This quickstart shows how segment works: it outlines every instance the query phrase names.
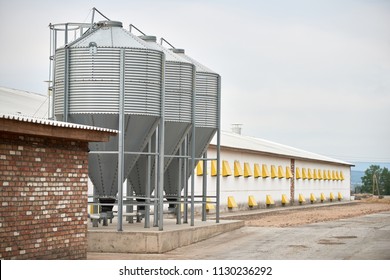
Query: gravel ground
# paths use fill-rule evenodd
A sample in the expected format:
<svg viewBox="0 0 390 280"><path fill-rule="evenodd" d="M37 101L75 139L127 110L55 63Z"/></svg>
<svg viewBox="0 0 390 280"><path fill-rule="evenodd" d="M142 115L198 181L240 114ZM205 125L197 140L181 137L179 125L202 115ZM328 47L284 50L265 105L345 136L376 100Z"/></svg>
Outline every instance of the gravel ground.
<svg viewBox="0 0 390 280"><path fill-rule="evenodd" d="M328 207L321 207L305 208L294 210L288 210L276 212L264 213L256 215L241 216L236 218L241 220L245 220L246 226L257 227L290 227L299 225L329 221L360 216L386 211L390 211L390 199L381 199L370 197L372 198L366 198L349 204L339 205L331 205ZM229 217L229 219L235 219L234 217Z"/></svg>
<svg viewBox="0 0 390 280"><path fill-rule="evenodd" d="M138 254L116 253L95 253L89 252L87 259L92 260L159 260L164 259L168 260L175 259L343 259L347 258L358 259L388 259L387 238L375 236L382 233L387 229L371 231L361 228L352 229L352 234L348 228L345 233L339 233L337 226L326 231L326 227L319 231L316 227L310 227L310 224L319 223L319 227L325 227L319 222L331 221L368 215L381 212L390 211L390 198L380 199L370 197L344 204L330 203L321 207L304 207L279 211L261 212L263 213L223 217L227 219L235 219L244 220L247 226L238 230L220 235L213 238L162 254ZM334 245L335 243L351 246L337 250L322 250L322 246ZM297 234L301 236L310 235L304 240L298 241ZM227 242L229 242L229 255L226 250ZM352 238L341 241L337 238ZM357 241L359 236L364 242ZM264 252L269 246L271 251ZM368 245L367 241L374 242ZM309 228L303 228L307 224ZM344 223L349 223L348 219ZM269 252L273 252L272 257Z"/></svg>

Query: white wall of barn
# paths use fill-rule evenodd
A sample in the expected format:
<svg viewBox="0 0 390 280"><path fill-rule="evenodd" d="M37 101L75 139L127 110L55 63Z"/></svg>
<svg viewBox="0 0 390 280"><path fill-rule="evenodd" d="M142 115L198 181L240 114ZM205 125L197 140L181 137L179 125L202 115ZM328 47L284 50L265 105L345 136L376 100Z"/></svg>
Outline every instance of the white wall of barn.
<svg viewBox="0 0 390 280"><path fill-rule="evenodd" d="M227 211L228 197L232 196L240 209L248 208L248 197L253 196L260 207L266 207L266 196L270 195L277 205L281 205L282 195L286 195L290 200L290 192L291 180L294 180L295 189L294 196L295 202L298 202L298 197L300 193L305 197L306 203L310 203L310 196L312 192L319 203L321 193L324 193L328 200L331 192L335 195L336 199L339 192L342 194L344 200L350 200L350 166L307 160L295 160L295 167L299 168L328 170L342 172L345 180L327 180L303 179L271 178L271 176L266 178L246 177L242 176L238 177L234 177L234 162L238 160L243 171L244 169L244 162L249 163L252 173L254 173L254 164L258 163L261 170L262 164L266 164L270 173L273 164L278 172L278 166L282 166L284 172L286 172L286 168L291 168L291 159L285 157L274 155L266 155L243 150L221 148L221 161L227 160L233 174L227 177L220 176L220 199L221 211ZM207 196L216 196L216 176L211 176L211 164L208 160L207 167L207 183L208 187ZM203 177L195 175L195 192L198 196L202 194ZM208 158L216 158L216 149L212 147L208 149Z"/></svg>

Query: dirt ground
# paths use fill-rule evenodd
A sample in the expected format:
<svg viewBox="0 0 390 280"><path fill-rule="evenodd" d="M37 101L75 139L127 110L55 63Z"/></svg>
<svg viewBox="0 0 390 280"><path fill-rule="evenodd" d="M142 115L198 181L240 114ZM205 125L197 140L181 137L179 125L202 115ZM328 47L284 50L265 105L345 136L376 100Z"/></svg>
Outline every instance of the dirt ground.
<svg viewBox="0 0 390 280"><path fill-rule="evenodd" d="M331 205L328 207L322 207L304 208L296 210L288 210L268 213L264 213L257 215L240 216L239 219L245 221L246 226L257 227L288 227L312 223L315 223L340 219L359 216L386 211L390 211L390 199L380 199L373 197L367 197L349 204L339 205Z"/></svg>

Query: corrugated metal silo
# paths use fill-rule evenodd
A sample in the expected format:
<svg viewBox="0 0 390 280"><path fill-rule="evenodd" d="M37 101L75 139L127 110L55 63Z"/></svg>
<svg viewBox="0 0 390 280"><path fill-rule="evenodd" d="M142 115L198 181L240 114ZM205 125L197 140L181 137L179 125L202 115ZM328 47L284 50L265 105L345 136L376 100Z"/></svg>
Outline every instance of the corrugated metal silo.
<svg viewBox="0 0 390 280"><path fill-rule="evenodd" d="M124 144L126 151L137 152L142 152L158 124L161 113L161 96L163 89L163 74L164 54L122 28L122 23L113 21L103 21L85 33L78 39L55 51L55 82L54 86L55 94L55 115L57 119L77 123L109 128L118 129L118 123L121 107L124 114ZM118 140L116 136L107 143L90 143L89 175L94 185L95 193L99 196L115 197L118 191L118 152ZM140 155L134 154L126 154L124 158L124 175L120 180L124 181Z"/></svg>
<svg viewBox="0 0 390 280"><path fill-rule="evenodd" d="M184 50L180 49L172 49L173 52L195 65L196 69L196 90L195 113L195 158L199 158L203 155L219 127L220 107L219 109L220 93L220 76L216 73L185 54ZM179 183L177 174L181 168L182 172L185 167L179 165L179 161L172 161L165 172L164 181L164 187L165 193L174 196L178 196L178 187ZM193 172L191 165L189 165L186 173L189 178ZM193 136L189 136L189 147L192 147Z"/></svg>
<svg viewBox="0 0 390 280"><path fill-rule="evenodd" d="M192 121L192 115L194 108L194 102L195 66L187 60L179 56L173 52L156 43L156 36L139 36L151 47L156 48L164 52L166 60L165 61L165 121L164 150L165 154L164 165L165 170L172 161L177 161L180 159L170 157L170 155L175 155L188 132L191 127ZM128 179L137 195L140 194L145 195L147 173L146 175L147 157L142 155L137 161L136 165L129 174ZM150 173L151 181L155 180L154 179L156 167L152 164ZM156 145L153 141L151 144L152 148ZM154 191L151 187L150 192Z"/></svg>

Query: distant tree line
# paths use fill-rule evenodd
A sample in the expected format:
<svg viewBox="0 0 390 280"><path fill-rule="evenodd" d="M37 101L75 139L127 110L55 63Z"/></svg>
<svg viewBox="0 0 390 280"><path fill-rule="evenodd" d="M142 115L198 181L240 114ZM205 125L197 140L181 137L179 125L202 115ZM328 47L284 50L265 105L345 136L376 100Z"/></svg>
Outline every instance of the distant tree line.
<svg viewBox="0 0 390 280"><path fill-rule="evenodd" d="M363 177L361 177L362 181L362 185L361 185L360 189L356 188L356 192L366 193L370 193L376 195L390 195L390 172L386 167L382 168L378 165L372 165L366 169Z"/></svg>

